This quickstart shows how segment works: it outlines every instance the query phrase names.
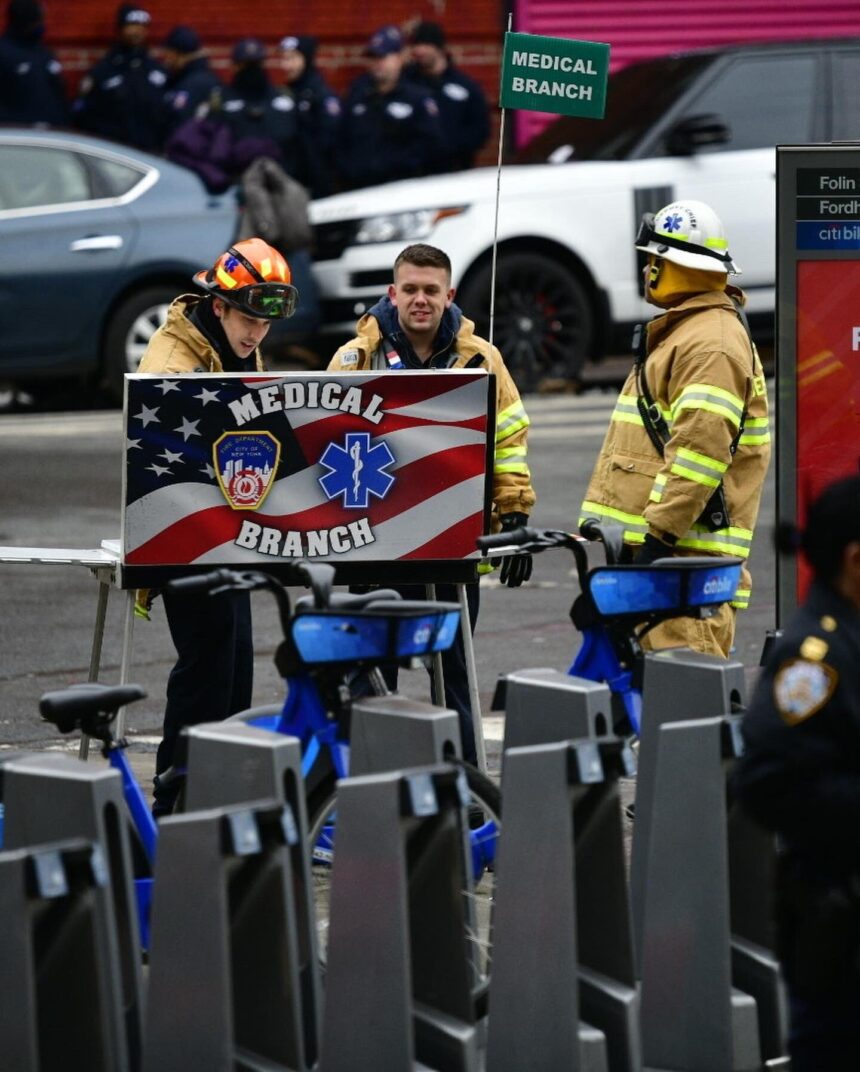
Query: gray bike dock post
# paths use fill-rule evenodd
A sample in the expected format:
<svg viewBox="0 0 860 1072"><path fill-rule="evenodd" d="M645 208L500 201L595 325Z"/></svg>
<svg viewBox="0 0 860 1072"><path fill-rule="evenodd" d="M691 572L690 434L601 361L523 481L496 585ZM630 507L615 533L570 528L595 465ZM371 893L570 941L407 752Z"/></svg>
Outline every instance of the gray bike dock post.
<svg viewBox="0 0 860 1072"><path fill-rule="evenodd" d="M742 704L745 698L744 668L740 662L697 653L687 649L673 649L645 655L642 697L643 722L637 762L635 813L630 864L630 886L637 960L642 956L642 910L645 888L645 873L650 853L652 816L659 728L664 724L695 718L711 718L731 713L733 706Z"/></svg>
<svg viewBox="0 0 860 1072"><path fill-rule="evenodd" d="M298 927L297 875L306 853L290 806L272 801L174 815L160 823L151 924L149 987L143 1072L186 1072L190 1069L231 1072L236 1068L265 1069L269 1072L305 1072L315 1066L317 1055L317 1024L305 1011L317 968L314 945L307 930Z"/></svg>
<svg viewBox="0 0 860 1072"><path fill-rule="evenodd" d="M776 838L751 821L736 802L731 802L728 815L729 872L732 942L732 981L742 991L751 995L756 1001L762 1057L767 1062L786 1060L786 1041L788 1033L787 999L778 960L774 952L773 909L772 899L776 858Z"/></svg>
<svg viewBox="0 0 860 1072"><path fill-rule="evenodd" d="M86 1067L89 1072L129 1072L133 1067L128 1054L118 963L113 955L109 873L101 848L93 842L76 839L0 853L0 1067L16 1072L63 1072L74 1067Z"/></svg>
<svg viewBox="0 0 860 1072"><path fill-rule="evenodd" d="M453 757L462 755L460 731L457 712L397 695L363 697L352 705L350 742L350 774L354 776L442 763Z"/></svg>
<svg viewBox="0 0 860 1072"><path fill-rule="evenodd" d="M632 753L623 743L613 738L600 741L568 741L512 749L506 754L503 779L504 827L500 841L494 923L493 961L489 997L487 1072L519 1072L523 1069L549 1072L640 1071L639 1005L634 967L631 915L627 890L622 817L617 779L632 774Z"/></svg>
<svg viewBox="0 0 860 1072"><path fill-rule="evenodd" d="M330 910L330 926L320 1067L323 1072L353 1072L358 1069L399 1072L426 1067L447 1072L477 1072L478 1048L467 941L468 899L463 894L468 843L462 815L468 795L463 775L448 765L348 778L338 785L337 846L333 867Z"/></svg>
<svg viewBox="0 0 860 1072"><path fill-rule="evenodd" d="M505 676L505 733L503 754L512 748L573 739L604 737L612 733L612 697L607 685L572 676L550 668L525 669Z"/></svg>
<svg viewBox="0 0 860 1072"><path fill-rule="evenodd" d="M663 725L659 731L656 782L653 804L650 853L645 870L645 895L642 907L643 939L641 969L642 1030L646 1068L690 1072L754 1072L762 1067L759 1022L762 1011L751 996L733 988L726 773L740 747L739 719L725 716Z"/></svg>
<svg viewBox="0 0 860 1072"><path fill-rule="evenodd" d="M141 944L133 875L132 850L127 825L123 820L126 812L120 774L109 767L86 763L66 755L41 752L28 755L4 765L3 786L5 801L5 848L24 848L69 838L82 838L100 845L107 861L114 924L110 931L111 956L118 957L130 1066L138 1069L142 1041L143 1007L143 985L140 950Z"/></svg>

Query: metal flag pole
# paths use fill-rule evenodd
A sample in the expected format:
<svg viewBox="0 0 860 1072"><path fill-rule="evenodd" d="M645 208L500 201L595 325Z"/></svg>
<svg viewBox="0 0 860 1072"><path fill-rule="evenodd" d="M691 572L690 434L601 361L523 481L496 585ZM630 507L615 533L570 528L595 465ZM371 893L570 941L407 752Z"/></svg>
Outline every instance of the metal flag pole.
<svg viewBox="0 0 860 1072"><path fill-rule="evenodd" d="M505 125L506 109L502 106L500 120L497 161L497 171L493 237L490 288L490 303L488 339L490 353L492 352L494 335L495 301L497 258L498 224L499 214L501 173ZM507 32L510 33L512 25L512 12L508 12Z"/></svg>

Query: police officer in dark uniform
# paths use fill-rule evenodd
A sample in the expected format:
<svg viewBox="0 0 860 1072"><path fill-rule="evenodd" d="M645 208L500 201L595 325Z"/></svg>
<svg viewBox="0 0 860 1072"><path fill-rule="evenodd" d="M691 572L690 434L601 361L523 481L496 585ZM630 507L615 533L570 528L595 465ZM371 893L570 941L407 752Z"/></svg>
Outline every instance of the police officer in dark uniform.
<svg viewBox="0 0 860 1072"><path fill-rule="evenodd" d="M799 542L814 575L810 593L770 655L742 724L746 750L737 767L734 785L743 806L755 820L778 834L780 849L776 889L777 947L789 992L791 1072L826 1072L860 1068L860 477L852 477L829 486L810 507L806 527Z"/></svg>
<svg viewBox="0 0 860 1072"><path fill-rule="evenodd" d="M203 53L199 36L191 27L179 25L173 28L163 41L164 62L168 75L163 98L163 139L165 139L186 120L194 116L200 106L209 100L213 93L221 84Z"/></svg>
<svg viewBox="0 0 860 1072"><path fill-rule="evenodd" d="M312 37L287 35L279 42L280 64L284 79L284 91L296 101L298 126L296 167L293 176L307 188L313 197L323 197L333 192L332 164L341 112L340 100L328 85L314 63L318 39Z"/></svg>
<svg viewBox="0 0 860 1072"><path fill-rule="evenodd" d="M294 174L297 158L298 114L294 98L273 85L265 69L266 47L258 38L248 37L237 42L230 55L235 69L231 82L209 105L212 116L227 123L235 141L250 139L260 142L260 155L270 156L290 174Z"/></svg>
<svg viewBox="0 0 860 1072"><path fill-rule="evenodd" d="M446 41L443 27L436 22L424 21L417 24L410 36L412 61L405 69L405 77L432 95L438 107L444 148L434 162L433 172L452 172L473 167L476 154L486 142L490 132L488 105L484 92L477 82L454 65L446 49Z"/></svg>
<svg viewBox="0 0 860 1072"><path fill-rule="evenodd" d="M400 31L394 26L386 26L374 33L365 49L369 70L353 82L345 99L340 133L339 168L346 185L351 188L369 186L430 173L442 147L437 105L431 96L403 78L404 44Z"/></svg>
<svg viewBox="0 0 860 1072"><path fill-rule="evenodd" d="M75 125L93 134L123 142L147 151L157 151L161 143L161 101L167 78L166 69L148 52L147 39L151 15L141 7L127 3L121 5L117 12L118 39L83 79L78 97L73 106Z"/></svg>
<svg viewBox="0 0 860 1072"><path fill-rule="evenodd" d="M42 5L36 0L10 0L7 10L7 29L0 38L0 122L6 123L62 125L68 121L68 111L60 64L53 52L41 43L45 28Z"/></svg>

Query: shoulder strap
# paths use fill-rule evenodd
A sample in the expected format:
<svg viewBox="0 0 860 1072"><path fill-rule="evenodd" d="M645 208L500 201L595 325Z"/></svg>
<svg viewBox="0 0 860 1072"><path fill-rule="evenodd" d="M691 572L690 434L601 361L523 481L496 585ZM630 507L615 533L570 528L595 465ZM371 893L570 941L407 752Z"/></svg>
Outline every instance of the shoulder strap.
<svg viewBox="0 0 860 1072"><path fill-rule="evenodd" d="M664 448L670 437L668 426L653 398L648 387L645 366L647 359L647 343L646 332L642 324L637 324L633 332L632 346L634 351L637 389L637 405L646 433L660 456L664 457Z"/></svg>

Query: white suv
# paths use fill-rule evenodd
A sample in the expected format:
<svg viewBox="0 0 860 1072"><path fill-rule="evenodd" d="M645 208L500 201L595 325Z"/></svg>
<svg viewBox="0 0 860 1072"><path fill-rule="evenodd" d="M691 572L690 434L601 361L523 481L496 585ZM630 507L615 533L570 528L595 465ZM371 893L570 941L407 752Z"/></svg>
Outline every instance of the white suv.
<svg viewBox="0 0 860 1072"><path fill-rule="evenodd" d="M733 257L744 271L738 282L748 294L750 319L761 342L772 338L775 282L775 145L850 139L860 136L860 43L857 39L749 46L675 54L626 67L610 79L604 120L558 118L502 172L494 338L523 391L547 375L576 380L584 360L627 351L632 324L653 314L642 300L634 238L641 215L676 199L692 198L708 202L722 218ZM326 330L346 337L357 319L385 292L395 255L410 242L424 241L442 248L451 256L460 307L487 334L496 175L494 167L399 182L345 193L311 203L316 236L316 273L321 289Z"/></svg>

